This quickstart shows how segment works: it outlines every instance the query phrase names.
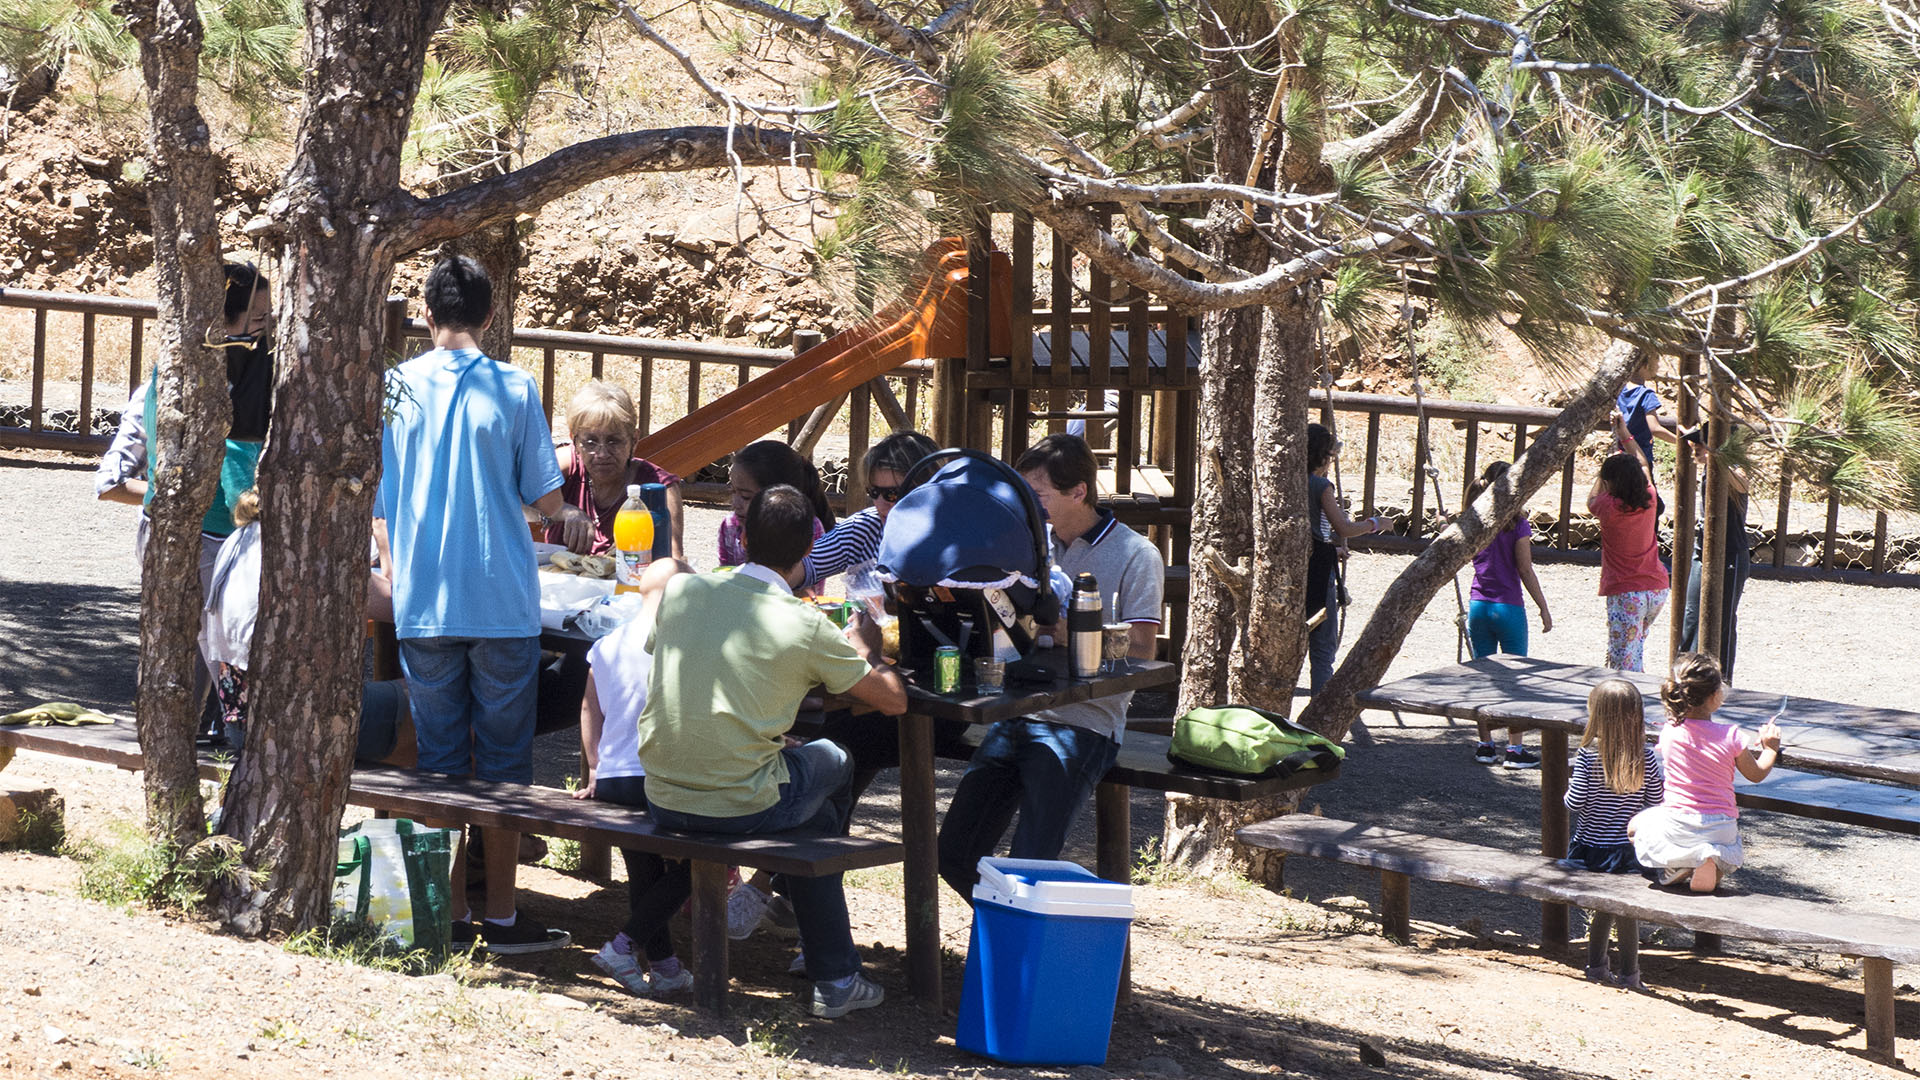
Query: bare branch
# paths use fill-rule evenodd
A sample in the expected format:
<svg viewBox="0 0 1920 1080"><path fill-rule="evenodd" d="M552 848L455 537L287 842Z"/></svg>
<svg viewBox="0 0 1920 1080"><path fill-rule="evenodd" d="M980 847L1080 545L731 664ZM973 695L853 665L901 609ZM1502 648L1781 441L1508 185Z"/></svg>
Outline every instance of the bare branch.
<svg viewBox="0 0 1920 1080"><path fill-rule="evenodd" d="M974 0L960 0L950 6L925 25L920 32L927 37L939 37L944 35L958 22L971 13L974 7Z"/></svg>
<svg viewBox="0 0 1920 1080"><path fill-rule="evenodd" d="M723 4L810 36L821 39L853 53L862 59L888 65L931 85L938 86L939 82L915 61L867 41L834 25L824 16L809 18L763 0L718 0Z"/></svg>
<svg viewBox="0 0 1920 1080"><path fill-rule="evenodd" d="M1327 165L1337 168L1351 163L1357 164L1399 156L1420 143L1436 123L1445 119L1456 106L1455 98L1446 92L1445 80L1436 80L1409 106L1389 121L1366 133L1351 139L1328 143L1322 149L1322 159Z"/></svg>
<svg viewBox="0 0 1920 1080"><path fill-rule="evenodd" d="M625 173L675 171L743 165L787 165L791 157L810 163L810 157L797 152L795 133L785 129L715 126L691 126L631 132L573 144L522 168L426 200L401 192L389 201L382 216L392 230L392 242L397 255L428 247L515 214L528 212L594 182Z"/></svg>
<svg viewBox="0 0 1920 1080"><path fill-rule="evenodd" d="M636 32L674 58L699 88L711 98L730 110L743 109L757 114L787 116L810 115L831 112L836 106L832 104L810 107L793 106L743 100L706 79L689 54L660 33L641 15L624 0L616 0L619 13Z"/></svg>

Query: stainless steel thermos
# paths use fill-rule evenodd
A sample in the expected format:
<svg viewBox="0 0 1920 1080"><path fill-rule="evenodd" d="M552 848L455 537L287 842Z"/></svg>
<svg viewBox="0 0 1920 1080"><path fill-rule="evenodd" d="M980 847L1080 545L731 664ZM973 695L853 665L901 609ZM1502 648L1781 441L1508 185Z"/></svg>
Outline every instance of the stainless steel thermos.
<svg viewBox="0 0 1920 1080"><path fill-rule="evenodd" d="M1091 573L1080 573L1075 582L1068 619L1068 642L1070 650L1072 675L1076 678L1093 678L1102 668L1104 611L1103 600L1095 578Z"/></svg>

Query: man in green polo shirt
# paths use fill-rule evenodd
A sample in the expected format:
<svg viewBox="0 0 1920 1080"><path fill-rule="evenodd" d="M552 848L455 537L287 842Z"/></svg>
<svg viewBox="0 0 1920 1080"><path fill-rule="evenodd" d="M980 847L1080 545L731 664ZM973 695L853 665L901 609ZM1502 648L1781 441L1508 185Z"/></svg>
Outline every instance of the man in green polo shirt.
<svg viewBox="0 0 1920 1080"><path fill-rule="evenodd" d="M861 618L843 634L817 608L791 593L805 578L804 558L812 544L813 510L805 495L781 484L758 492L746 512L744 538L749 562L734 572L679 576L665 589L649 649L654 656L647 703L638 723L639 756L647 771L647 801L657 824L701 833L835 835L844 832L851 806L851 759L843 748L827 739L787 748L784 740L803 698L816 686L853 697L890 716L906 712L906 685L881 657L877 628ZM882 987L863 975L851 935L841 874L787 880L813 991L812 1014L829 1018L881 1003Z"/></svg>

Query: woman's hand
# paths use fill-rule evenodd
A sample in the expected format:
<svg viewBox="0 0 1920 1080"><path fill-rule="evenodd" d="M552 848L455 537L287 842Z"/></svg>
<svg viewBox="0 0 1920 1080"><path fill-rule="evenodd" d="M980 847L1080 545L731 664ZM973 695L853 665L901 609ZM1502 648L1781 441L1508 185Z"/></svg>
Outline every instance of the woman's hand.
<svg viewBox="0 0 1920 1080"><path fill-rule="evenodd" d="M595 778L590 770L585 785L569 793L571 797L578 800L585 800L595 798Z"/></svg>
<svg viewBox="0 0 1920 1080"><path fill-rule="evenodd" d="M1758 732L1758 744L1761 748L1778 752L1781 746L1781 733L1775 721L1769 720Z"/></svg>
<svg viewBox="0 0 1920 1080"><path fill-rule="evenodd" d="M1553 628L1553 620L1549 611L1544 608L1540 609L1540 617L1542 626L1541 633L1550 633Z"/></svg>
<svg viewBox="0 0 1920 1080"><path fill-rule="evenodd" d="M562 528L562 541L569 550L577 554L590 554L596 537L596 522L592 515L567 503L553 520Z"/></svg>

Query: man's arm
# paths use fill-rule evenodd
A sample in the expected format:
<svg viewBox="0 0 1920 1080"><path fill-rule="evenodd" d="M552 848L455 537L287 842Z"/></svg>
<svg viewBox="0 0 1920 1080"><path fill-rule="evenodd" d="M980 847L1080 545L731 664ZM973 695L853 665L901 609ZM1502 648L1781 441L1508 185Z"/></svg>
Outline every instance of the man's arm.
<svg viewBox="0 0 1920 1080"><path fill-rule="evenodd" d="M847 690L847 694L886 715L899 716L907 711L906 681L886 662L881 650L880 632L878 626L863 614L856 614L846 629L844 636L870 667L868 673Z"/></svg>

